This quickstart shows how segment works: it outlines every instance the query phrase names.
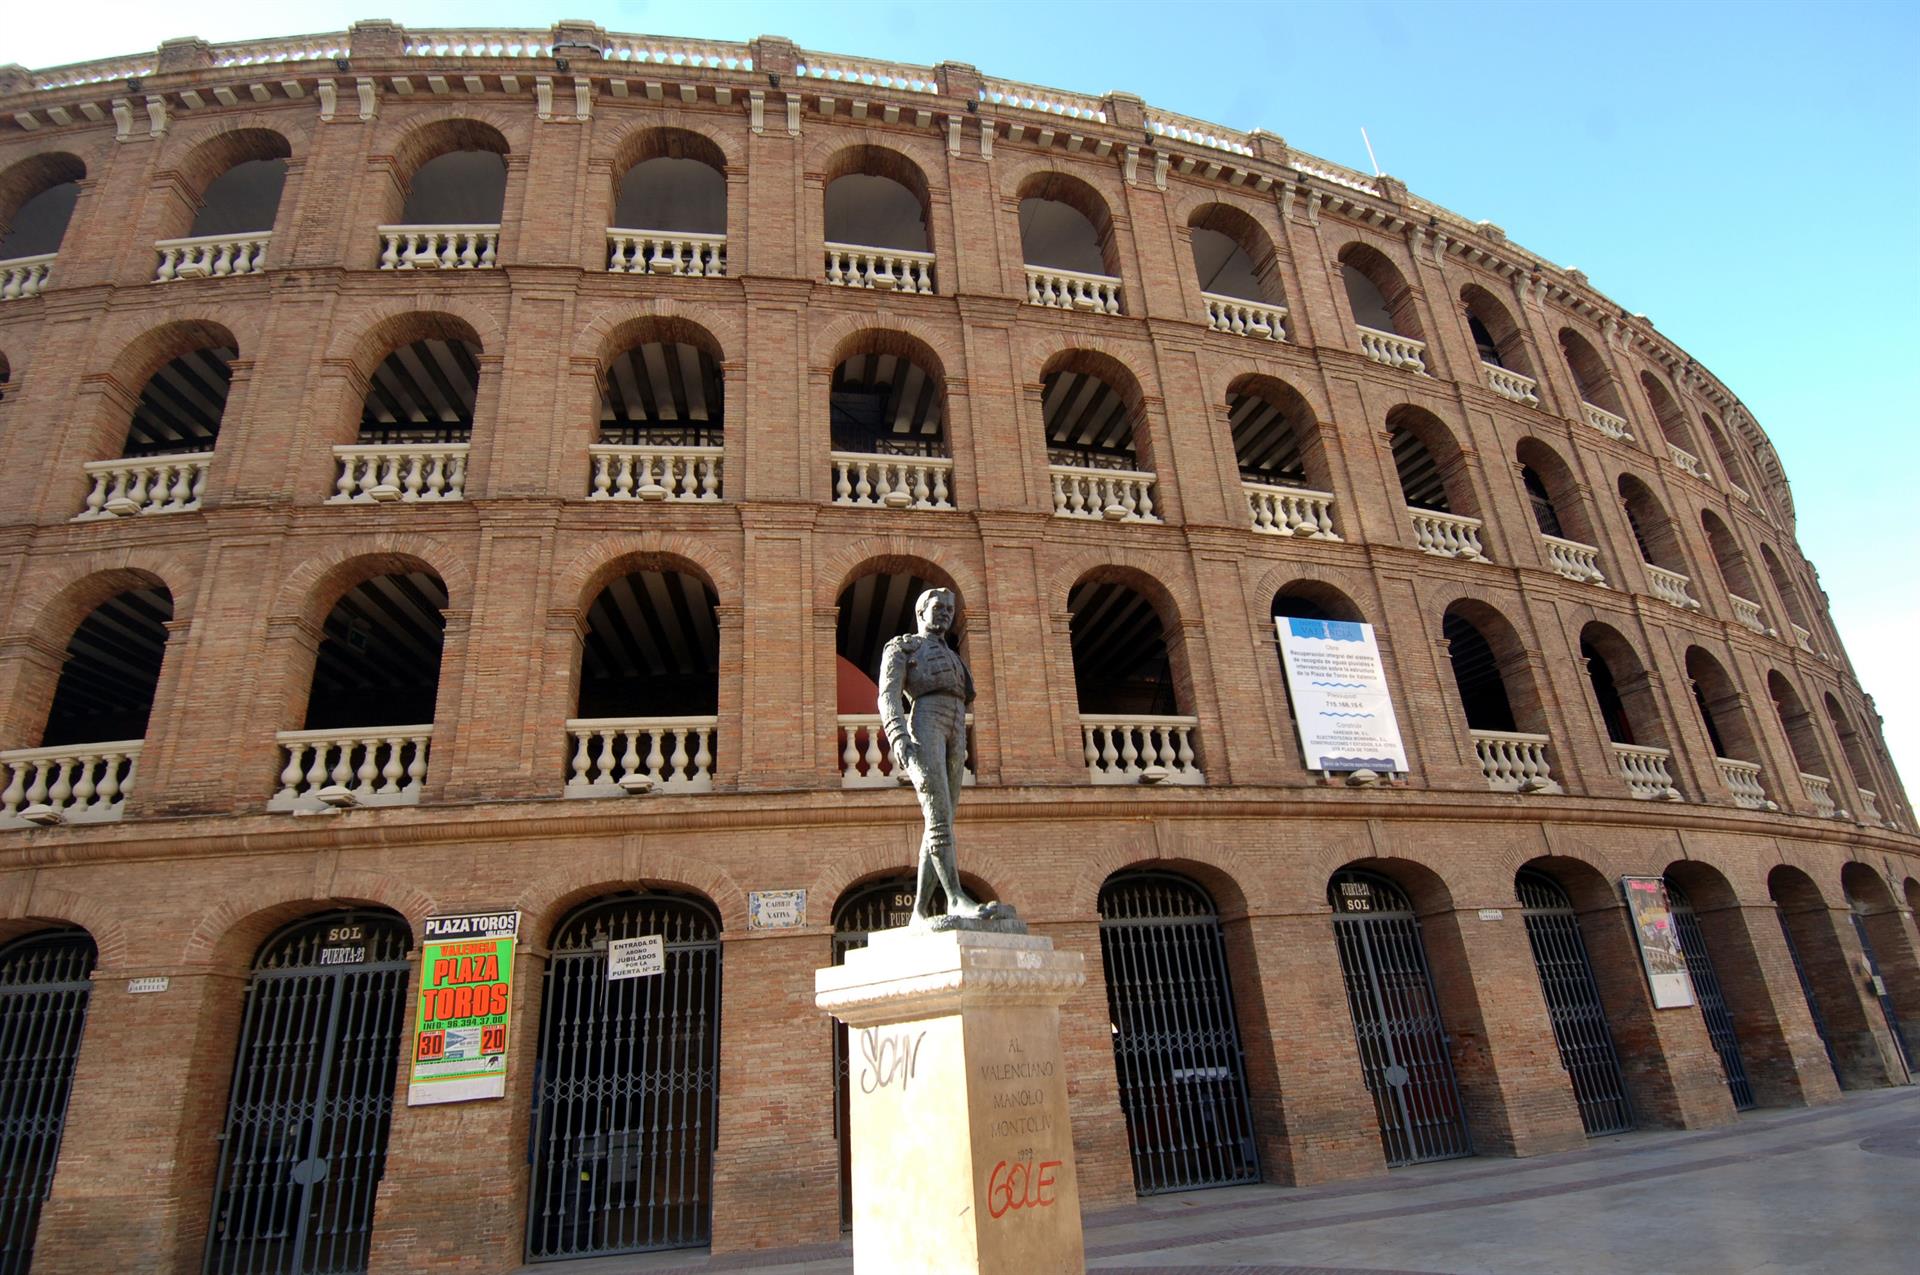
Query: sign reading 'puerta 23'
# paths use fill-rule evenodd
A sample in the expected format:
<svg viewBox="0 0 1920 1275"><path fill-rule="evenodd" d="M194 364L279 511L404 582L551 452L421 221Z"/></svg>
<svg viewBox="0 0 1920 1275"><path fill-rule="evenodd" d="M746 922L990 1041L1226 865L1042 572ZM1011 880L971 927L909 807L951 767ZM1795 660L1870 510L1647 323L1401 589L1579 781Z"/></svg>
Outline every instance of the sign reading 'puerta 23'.
<svg viewBox="0 0 1920 1275"><path fill-rule="evenodd" d="M1371 771L1405 773L1409 767L1372 626L1364 623L1277 617L1276 626L1305 763L1311 769L1333 772Z"/></svg>

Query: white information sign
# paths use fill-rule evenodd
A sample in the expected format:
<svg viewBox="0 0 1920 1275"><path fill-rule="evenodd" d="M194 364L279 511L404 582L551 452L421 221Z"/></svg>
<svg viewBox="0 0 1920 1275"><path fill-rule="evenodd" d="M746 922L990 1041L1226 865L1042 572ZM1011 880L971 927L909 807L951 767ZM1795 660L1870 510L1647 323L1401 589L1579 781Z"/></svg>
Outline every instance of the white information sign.
<svg viewBox="0 0 1920 1275"><path fill-rule="evenodd" d="M664 941L661 935L648 935L640 937L610 941L608 949L608 981L614 981L663 974L665 965Z"/></svg>
<svg viewBox="0 0 1920 1275"><path fill-rule="evenodd" d="M146 994L166 992L170 985L170 978L166 976L150 976L130 979L129 978L126 989L129 994Z"/></svg>
<svg viewBox="0 0 1920 1275"><path fill-rule="evenodd" d="M749 930L798 928L805 925L806 903L806 891L802 889L786 889L782 890L750 891L748 897L748 926Z"/></svg>
<svg viewBox="0 0 1920 1275"><path fill-rule="evenodd" d="M1364 769L1385 773L1405 773L1409 765L1383 670L1373 627L1364 623L1276 617L1276 627L1306 766L1317 771L1349 772Z"/></svg>

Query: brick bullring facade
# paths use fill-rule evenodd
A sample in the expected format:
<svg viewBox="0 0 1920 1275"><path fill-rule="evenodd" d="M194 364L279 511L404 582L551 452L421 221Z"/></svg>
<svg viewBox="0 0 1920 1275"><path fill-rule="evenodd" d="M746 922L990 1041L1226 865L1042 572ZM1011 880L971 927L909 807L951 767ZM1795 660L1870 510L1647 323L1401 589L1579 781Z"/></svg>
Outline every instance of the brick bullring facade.
<svg viewBox="0 0 1920 1275"><path fill-rule="evenodd" d="M1144 105L998 82L966 66L902 67L810 54L776 38L735 46L555 30L436 34L365 22L350 31L0 75L0 940L0 1006L35 1041L42 1123L4 1147L8 1253L37 1270L508 1270L527 1258L710 1242L715 1252L834 1240L842 1223L834 1040L811 983L912 863L920 819L863 716L862 682L920 586L952 586L978 691L960 851L969 878L1089 964L1089 988L1063 1013L1082 1194L1097 1209L1146 1191L1229 1181L1328 1182L1442 1154L1536 1155L1615 1127L1713 1127L1746 1105L1823 1104L1843 1089L1902 1083L1920 1038L1920 859L1909 806L1793 531L1794 507L1771 445L1733 394L1668 340L1567 271L1380 178ZM271 1019L267 987L300 964L305 921L389 927L395 994L430 914L520 912L505 1099L406 1106L408 1030L362 1031L360 1114L306 1102L347 1065L336 1028ZM671 930L668 957L711 974L651 1048L580 1073L684 1099L585 1135L555 1125L564 1033L561 967L598 951L581 917ZM1364 783L1303 764L1275 636L1277 616L1373 624L1411 763ZM1618 883L1662 876L1680 900L1700 1009L1654 1009ZM804 889L798 925L751 926L751 893Z"/></svg>

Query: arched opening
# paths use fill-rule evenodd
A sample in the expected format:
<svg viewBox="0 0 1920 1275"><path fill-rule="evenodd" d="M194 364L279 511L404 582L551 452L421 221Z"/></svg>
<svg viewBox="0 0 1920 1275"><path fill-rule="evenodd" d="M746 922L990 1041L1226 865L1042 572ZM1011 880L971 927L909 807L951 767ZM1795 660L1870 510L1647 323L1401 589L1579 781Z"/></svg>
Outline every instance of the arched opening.
<svg viewBox="0 0 1920 1275"><path fill-rule="evenodd" d="M620 273L717 277L726 275L727 192L724 154L712 140L691 131L669 128L642 129L623 145L614 162L613 206L608 234L610 270Z"/></svg>
<svg viewBox="0 0 1920 1275"><path fill-rule="evenodd" d="M858 339L834 368L829 400L834 497L835 504L892 508L953 509L950 455L944 371L930 349L898 333L870 332Z"/></svg>
<svg viewBox="0 0 1920 1275"><path fill-rule="evenodd" d="M169 323L144 335L122 358L114 384L131 384L136 376L145 375L119 446L118 461L96 460L84 470L91 484L79 520L199 510L228 397L238 348L231 332L219 324L200 321ZM100 445L108 440L95 434Z"/></svg>
<svg viewBox="0 0 1920 1275"><path fill-rule="evenodd" d="M662 563L622 573L600 590L588 608L582 638L575 717L567 722L570 742L566 796L581 797L650 792L702 792L711 790L714 771L719 687L718 597L706 579Z"/></svg>
<svg viewBox="0 0 1920 1275"><path fill-rule="evenodd" d="M1578 652L1586 669L1590 688L1620 773L1636 800L1682 800L1669 767L1670 757L1660 711L1649 674L1634 648L1615 629L1595 621L1581 629Z"/></svg>
<svg viewBox="0 0 1920 1275"><path fill-rule="evenodd" d="M1710 413L1702 411L1700 416L1724 475L1737 489L1743 472L1736 459L1737 454L1723 428ZM1738 499L1745 489L1739 487L1735 494Z"/></svg>
<svg viewBox="0 0 1920 1275"><path fill-rule="evenodd" d="M1557 452L1537 438L1527 437L1516 444L1515 455L1524 491L1547 552L1548 560L1556 573L1577 582L1606 585L1598 563L1597 536L1588 504L1578 480Z"/></svg>
<svg viewBox="0 0 1920 1275"><path fill-rule="evenodd" d="M926 178L920 167L896 151L869 145L849 148L834 156L825 173L824 210L826 281L833 285L926 294L935 292L930 222L930 196Z"/></svg>
<svg viewBox="0 0 1920 1275"><path fill-rule="evenodd" d="M1670 391L1656 378L1643 371L1640 380L1674 462L1685 471L1705 478L1698 457L1698 445L1694 442L1685 413Z"/></svg>
<svg viewBox="0 0 1920 1275"><path fill-rule="evenodd" d="M406 921L385 908L328 912L301 920L273 935L258 951L248 983L224 1129L218 1140L218 1168L204 1261L206 1271L363 1271L368 1263L377 1187L383 1176L397 1066L406 1025L412 937Z"/></svg>
<svg viewBox="0 0 1920 1275"><path fill-rule="evenodd" d="M1245 212L1226 204L1212 204L1196 209L1189 218L1188 229L1194 266L1210 329L1278 341L1285 340L1285 298L1272 241L1260 224Z"/></svg>
<svg viewBox="0 0 1920 1275"><path fill-rule="evenodd" d="M1851 920L1866 967L1868 990L1876 1000L1901 1066L1894 1082L1903 1084L1911 1079L1920 1050L1920 966L1909 932L1911 927L1885 880L1869 866L1854 860L1843 866L1841 880Z"/></svg>
<svg viewBox="0 0 1920 1275"><path fill-rule="evenodd" d="M1770 546L1762 542L1760 546L1761 557L1774 587L1786 608L1793 627L1796 644L1803 650L1811 652L1812 625L1800 591Z"/></svg>
<svg viewBox="0 0 1920 1275"><path fill-rule="evenodd" d="M1552 774L1545 719L1527 662L1526 648L1506 618L1482 603L1463 600L1449 606L1443 616L1442 634L1447 646L1455 686L1481 769L1491 790L1531 793L1561 791Z"/></svg>
<svg viewBox="0 0 1920 1275"><path fill-rule="evenodd" d="M569 914L554 930L541 994L541 1023L529 1145L531 1168L526 1256L535 1261L702 1246L711 1241L713 1154L718 1132L722 964L720 915L704 897L647 889L594 899ZM652 946L663 955L660 975L612 978L608 960L616 945Z"/></svg>
<svg viewBox="0 0 1920 1275"><path fill-rule="evenodd" d="M1631 475L1623 474L1618 481L1618 492L1626 513L1631 532L1644 562L1672 573L1684 574L1685 563L1676 527L1660 501L1643 482Z"/></svg>
<svg viewBox="0 0 1920 1275"><path fill-rule="evenodd" d="M1721 519L1709 509L1701 512L1701 524L1717 569L1728 592L1736 620L1756 632L1770 632L1756 599L1760 596L1746 557L1732 533Z"/></svg>
<svg viewBox="0 0 1920 1275"><path fill-rule="evenodd" d="M1527 866L1515 875L1515 889L1541 989L1549 1013L1562 1068L1568 1074L1585 1131L1589 1137L1627 1131L1635 1124L1618 1053L1579 919L1569 893L1546 870Z"/></svg>
<svg viewBox="0 0 1920 1275"><path fill-rule="evenodd" d="M1460 296L1463 311L1480 360L1487 366L1531 379L1534 374L1531 358L1527 351L1523 332L1507 307L1484 288L1476 284L1469 284L1462 288Z"/></svg>
<svg viewBox="0 0 1920 1275"><path fill-rule="evenodd" d="M30 1270L42 1204L50 1192L60 1150L76 1061L83 1036L97 950L92 937L82 928L65 926L40 930L0 947L0 1040L8 1041L6 1079L7 1124L0 1136L0 1196L8 1205L0 1219L0 1270L25 1273Z"/></svg>
<svg viewBox="0 0 1920 1275"><path fill-rule="evenodd" d="M1717 871L1696 860L1682 860L1669 866L1664 878L1676 934L1709 1040L1719 1059L1735 1110L1749 1110L1758 1105L1740 1041L1735 1012L1714 956L1716 950L1740 979L1750 982L1760 978L1747 937L1738 921L1717 913L1738 906L1731 887ZM1699 895L1699 908L1683 882L1692 882ZM1704 917L1699 909L1710 909Z"/></svg>
<svg viewBox="0 0 1920 1275"><path fill-rule="evenodd" d="M1054 515L1114 521L1161 521L1151 453L1143 429L1144 403L1137 381L1117 360L1085 351L1069 351L1050 360L1042 375L1042 418L1046 434Z"/></svg>
<svg viewBox="0 0 1920 1275"><path fill-rule="evenodd" d="M878 714L879 675L886 646L892 639L917 632L916 606L922 594L942 587L955 593L957 608L945 641L966 660L966 602L948 575L930 563L918 560L875 561L864 564L842 589L837 598L836 643L836 681L839 728L838 743L843 787L888 787L899 783ZM972 757L971 716L968 712L968 749ZM962 782L973 783L971 759Z"/></svg>
<svg viewBox="0 0 1920 1275"><path fill-rule="evenodd" d="M40 744L47 748L115 741L136 746L146 735L174 611L172 595L164 586L154 584L118 592L91 610L74 631L68 643Z"/></svg>
<svg viewBox="0 0 1920 1275"><path fill-rule="evenodd" d="M1277 591L1271 604L1271 615L1275 618L1287 617L1311 620L1364 623L1365 617L1359 607L1344 593L1335 587L1314 581L1301 580L1288 583Z"/></svg>
<svg viewBox="0 0 1920 1275"><path fill-rule="evenodd" d="M1476 501L1464 458L1451 432L1437 417L1416 407L1401 405L1389 411L1386 421L1394 463L1404 505L1408 509L1419 550L1435 556L1485 561L1479 536Z"/></svg>
<svg viewBox="0 0 1920 1275"><path fill-rule="evenodd" d="M266 248L275 223L291 153L286 137L269 129L244 129L222 134L194 149L183 166L186 183L198 194L189 224L173 223L186 232L183 239L164 237L155 245L159 260L155 276L157 281L254 273L264 270Z"/></svg>
<svg viewBox="0 0 1920 1275"><path fill-rule="evenodd" d="M394 171L398 182L389 206L399 204L391 224L381 227L380 269L471 269L495 267L505 198L507 141L497 129L475 120L444 120L416 130L396 148Z"/></svg>
<svg viewBox="0 0 1920 1275"><path fill-rule="evenodd" d="M1860 816L1866 821L1877 825L1884 821L1877 804L1879 794L1867 785L1876 783L1876 773L1861 735L1854 727L1853 720L1830 692L1824 696L1824 703L1830 726L1840 742L1851 780L1858 795Z"/></svg>
<svg viewBox="0 0 1920 1275"><path fill-rule="evenodd" d="M1228 418L1237 462L1255 530L1305 538L1340 539L1335 530L1329 473L1320 429L1310 406L1298 392L1284 382L1262 376L1244 376L1234 380L1227 393Z"/></svg>
<svg viewBox="0 0 1920 1275"><path fill-rule="evenodd" d="M0 293L7 299L38 294L46 280L48 263L35 258L51 258L58 251L77 202L80 186L87 174L84 162L69 153L57 152L27 157L0 174L0 264Z"/></svg>
<svg viewBox="0 0 1920 1275"><path fill-rule="evenodd" d="M1613 419L1605 423L1616 437L1630 437L1625 420L1625 408L1612 374L1603 358L1593 345L1571 328L1562 328L1558 334L1559 343L1579 396L1586 405L1599 408ZM1593 419L1589 413L1588 422L1598 424Z"/></svg>
<svg viewBox="0 0 1920 1275"><path fill-rule="evenodd" d="M406 316L402 338L384 345L388 352L367 377L354 446L335 448L337 474L330 503L425 502L462 499L480 378L478 337L466 322L439 313Z"/></svg>
<svg viewBox="0 0 1920 1275"><path fill-rule="evenodd" d="M124 459L207 453L215 450L232 379L231 363L239 356L235 340L225 329L206 324L208 330L194 341L194 347L163 364L143 385L129 424L121 455Z"/></svg>
<svg viewBox="0 0 1920 1275"><path fill-rule="evenodd" d="M1768 694L1788 744L1803 789L1818 815L1832 816L1838 813L1831 789L1831 776L1818 741L1815 722L1794 688L1777 670L1770 670L1767 679Z"/></svg>
<svg viewBox="0 0 1920 1275"><path fill-rule="evenodd" d="M1223 930L1215 902L1198 883L1165 871L1129 870L1110 876L1099 891L1100 938L1121 1107L1125 1116L1136 1192L1142 1195L1253 1182L1261 1179Z"/></svg>
<svg viewBox="0 0 1920 1275"><path fill-rule="evenodd" d="M1062 173L1042 173L1027 178L1019 187L1019 221L1024 262L1030 267L1117 278L1119 274L1111 216L1105 200L1087 183Z"/></svg>
<svg viewBox="0 0 1920 1275"><path fill-rule="evenodd" d="M1328 883L1328 902L1365 1086L1373 1100L1386 1162L1394 1167L1473 1154L1441 1006L1428 961L1422 929L1409 894L1394 881L1376 873L1347 868L1335 873Z"/></svg>
<svg viewBox="0 0 1920 1275"><path fill-rule="evenodd" d="M1356 322L1362 327L1419 341L1425 338L1412 291L1399 267L1378 250L1364 244L1352 243L1342 248L1338 257L1343 284Z"/></svg>
<svg viewBox="0 0 1920 1275"><path fill-rule="evenodd" d="M602 355L599 374L600 401L597 441L589 450L592 469L589 498L713 502L722 498L725 398L721 348L706 330L680 320L641 320L618 328Z"/></svg>
<svg viewBox="0 0 1920 1275"><path fill-rule="evenodd" d="M1203 778L1197 753L1197 719L1182 715L1185 696L1170 653L1169 621L1144 590L1158 585L1097 573L1082 578L1068 593L1069 635L1085 757L1093 783L1202 783ZM1177 616L1170 622L1177 633Z"/></svg>
<svg viewBox="0 0 1920 1275"><path fill-rule="evenodd" d="M1757 745L1748 722L1742 697L1718 660L1698 646L1688 647L1684 667L1702 723L1713 748L1716 770L1731 792L1735 804L1750 809L1767 809L1772 805L1763 786Z"/></svg>
<svg viewBox="0 0 1920 1275"><path fill-rule="evenodd" d="M1856 997L1852 995L1845 956L1835 937L1827 907L1813 882L1800 870L1782 865L1771 870L1767 879L1769 896L1774 903L1786 948L1812 1024L1823 1047L1837 1083L1843 1088L1868 1087L1875 1082L1867 1076L1880 1073L1878 1067L1861 1068L1860 1040L1850 1035L1845 1039L1835 1036L1835 1029L1864 1023ZM1842 1049L1846 1051L1847 1066L1842 1065Z"/></svg>

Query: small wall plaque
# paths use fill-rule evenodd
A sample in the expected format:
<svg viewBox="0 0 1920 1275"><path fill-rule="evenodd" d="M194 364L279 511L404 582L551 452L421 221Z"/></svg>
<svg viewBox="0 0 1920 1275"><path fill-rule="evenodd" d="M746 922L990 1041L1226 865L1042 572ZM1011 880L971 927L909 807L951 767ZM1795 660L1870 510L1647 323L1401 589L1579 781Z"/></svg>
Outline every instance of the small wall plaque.
<svg viewBox="0 0 1920 1275"><path fill-rule="evenodd" d="M130 994L140 994L159 993L167 991L170 985L169 976L155 976L129 979L126 990Z"/></svg>
<svg viewBox="0 0 1920 1275"><path fill-rule="evenodd" d="M755 930L797 928L805 925L806 903L806 892L803 888L786 890L750 891L748 898L748 929Z"/></svg>
<svg viewBox="0 0 1920 1275"><path fill-rule="evenodd" d="M1484 922L1501 921L1504 916L1503 910L1495 908L1484 908L1478 910L1478 919Z"/></svg>

